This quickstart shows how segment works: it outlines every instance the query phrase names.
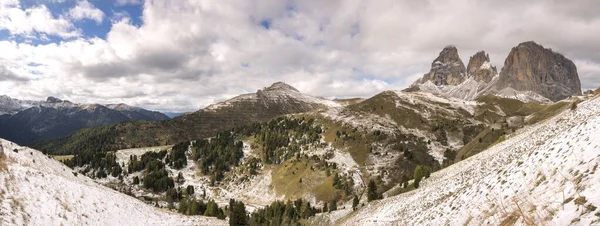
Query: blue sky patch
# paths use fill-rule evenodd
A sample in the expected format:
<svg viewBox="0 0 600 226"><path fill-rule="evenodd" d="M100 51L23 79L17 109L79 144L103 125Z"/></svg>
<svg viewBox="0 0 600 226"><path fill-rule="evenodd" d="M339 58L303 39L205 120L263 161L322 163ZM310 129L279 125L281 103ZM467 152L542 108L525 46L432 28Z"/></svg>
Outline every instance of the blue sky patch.
<svg viewBox="0 0 600 226"><path fill-rule="evenodd" d="M111 20L118 18L120 14L126 14L130 19L131 24L138 27L142 26L143 22L142 18L143 10L143 4L138 4L118 5L116 1L94 0L88 0L92 5L103 12L104 16L101 24L91 19L75 20L68 17L69 11L77 5L77 1L72 0L68 0L61 2L53 2L33 0L22 0L19 7L23 10L30 8L43 6L46 7L54 18L63 18L69 20L73 25L75 30L79 31L84 39L97 38L105 39L112 26ZM30 35L16 34L12 34L7 30L0 30L0 40L9 40L21 43L29 43L35 45L42 45L52 43L59 43L62 41L67 41L76 38L66 38L48 34L34 32Z"/></svg>
<svg viewBox="0 0 600 226"><path fill-rule="evenodd" d="M260 25L264 28L268 30L271 28L271 23L272 23L271 19L263 19L262 21L261 19Z"/></svg>

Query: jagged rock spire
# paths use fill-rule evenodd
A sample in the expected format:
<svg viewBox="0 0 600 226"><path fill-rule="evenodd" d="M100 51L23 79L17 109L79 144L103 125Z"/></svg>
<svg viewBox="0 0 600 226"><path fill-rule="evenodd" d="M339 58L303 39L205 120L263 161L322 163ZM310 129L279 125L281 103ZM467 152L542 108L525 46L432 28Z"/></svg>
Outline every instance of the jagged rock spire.
<svg viewBox="0 0 600 226"><path fill-rule="evenodd" d="M420 79L415 82L411 87L430 81L434 84L439 86L442 85L456 85L461 83L465 80L466 76L466 69L463 63L458 54L458 51L455 46L450 45L445 47L440 53L438 57L432 62L430 72L426 74Z"/></svg>
<svg viewBox="0 0 600 226"><path fill-rule="evenodd" d="M474 55L470 57L469 62L467 67L467 71L468 75L476 81L480 82L478 81L490 82L497 73L496 67L491 65L490 59L488 54L484 51L479 51Z"/></svg>

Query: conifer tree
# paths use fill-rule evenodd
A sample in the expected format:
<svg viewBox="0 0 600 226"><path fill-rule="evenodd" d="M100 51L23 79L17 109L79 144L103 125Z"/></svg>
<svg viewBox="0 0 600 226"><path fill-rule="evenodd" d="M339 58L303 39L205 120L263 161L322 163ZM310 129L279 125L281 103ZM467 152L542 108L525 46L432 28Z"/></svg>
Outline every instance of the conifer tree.
<svg viewBox="0 0 600 226"><path fill-rule="evenodd" d="M374 180L372 179L371 178L368 185L367 198L369 202L375 200L380 199L380 196L377 191L377 186Z"/></svg>

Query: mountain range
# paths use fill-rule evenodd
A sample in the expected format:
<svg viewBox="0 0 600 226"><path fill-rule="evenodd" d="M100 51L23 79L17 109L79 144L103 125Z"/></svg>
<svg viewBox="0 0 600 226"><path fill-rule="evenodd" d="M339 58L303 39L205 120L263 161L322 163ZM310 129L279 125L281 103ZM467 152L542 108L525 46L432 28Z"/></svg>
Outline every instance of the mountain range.
<svg viewBox="0 0 600 226"><path fill-rule="evenodd" d="M104 150L114 150L130 148L173 144L185 141L210 137L215 135L219 132L230 128L255 122L263 122L282 115L306 112L329 106L340 106L341 101L334 101L322 99L303 94L293 87L280 81L260 90L255 93L244 94L222 102L208 106L198 111L182 115L172 119L163 121L130 121L90 130L82 130L54 141L37 143L32 146L57 153L68 154L75 154L83 149L84 144L91 139L98 139L102 138L103 142L94 147Z"/></svg>
<svg viewBox="0 0 600 226"><path fill-rule="evenodd" d="M116 221L133 223L124 214L115 212L113 206L136 207L124 213L145 216L152 215L156 209L139 207L139 202L186 215L204 215L222 219L228 217L231 225L236 225L239 209L249 225L483 225L533 225L556 224L594 225L600 222L600 200L596 194L598 185L597 125L600 100L597 93L582 95L577 70L569 59L532 41L519 44L511 50L500 72L490 62L489 55L481 51L470 57L465 67L455 46L446 46L432 63L430 71L404 91L388 90L365 99L329 100L310 96L283 82L277 82L254 93L248 93L169 120L153 121L139 120L83 129L58 138L35 142L30 145L41 152L0 140L5 152L0 157L0 177L10 178L10 186L27 187L49 186L40 197L65 193L70 188L94 189L93 198L107 192L91 181L136 198L115 202L120 197L113 193L100 203L82 193L81 202L72 205L73 196L61 195L41 202L61 206L58 216L44 212L30 222L41 222L45 219L72 224L78 222L69 209L76 208L94 220L113 213ZM15 213L28 214L36 201L6 187L0 195L24 201L21 210L0 210L16 222L28 222ZM180 220L188 224L224 224L215 218L181 216L158 213L152 220L168 223ZM55 177L74 183L61 187L47 178ZM104 211L95 213L81 203L93 203ZM72 170L41 154L53 155ZM45 102L68 105L65 101L50 98ZM105 109L124 110L126 106L109 105ZM35 175L30 181L25 178L28 173ZM43 166L51 167L38 171L33 170Z"/></svg>
<svg viewBox="0 0 600 226"><path fill-rule="evenodd" d="M125 104L110 104L106 105L94 104L79 104L53 97L49 97L44 101L19 100L3 95L0 100L0 137L11 140L20 144L27 144L38 140L55 138L66 135L81 129L86 128L108 125L130 120L146 120L153 121L170 119L165 115L154 111L150 111L140 108L129 106Z"/></svg>
<svg viewBox="0 0 600 226"><path fill-rule="evenodd" d="M496 67L491 64L488 54L481 50L471 57L466 68L458 54L458 50L453 46L446 46L432 63L430 72L412 84L406 91L418 91L429 92L445 96L453 97L470 100L490 94L517 99L528 102L537 102L541 103L561 100L576 95L582 95L581 86L575 64L565 57L532 41L522 43L511 49L499 74Z"/></svg>

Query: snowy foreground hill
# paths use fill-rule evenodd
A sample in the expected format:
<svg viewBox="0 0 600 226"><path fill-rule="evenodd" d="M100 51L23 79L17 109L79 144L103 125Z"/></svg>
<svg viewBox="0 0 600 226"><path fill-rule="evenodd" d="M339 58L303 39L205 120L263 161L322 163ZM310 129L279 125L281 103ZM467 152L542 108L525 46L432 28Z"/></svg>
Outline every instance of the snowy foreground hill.
<svg viewBox="0 0 600 226"><path fill-rule="evenodd" d="M36 150L18 146L11 142L0 139L0 152L4 152L0 158L0 225L227 225L226 221L200 216L191 217L177 214L153 207L136 199L103 186L80 174L76 174L68 167Z"/></svg>
<svg viewBox="0 0 600 226"><path fill-rule="evenodd" d="M600 225L600 170L597 172L600 161L600 98L596 97L580 103L575 111L565 111L556 116L538 124L520 130L483 152L433 174L422 182L421 187L413 191L370 203L356 211L344 216L336 214L318 216L315 222L344 225Z"/></svg>

